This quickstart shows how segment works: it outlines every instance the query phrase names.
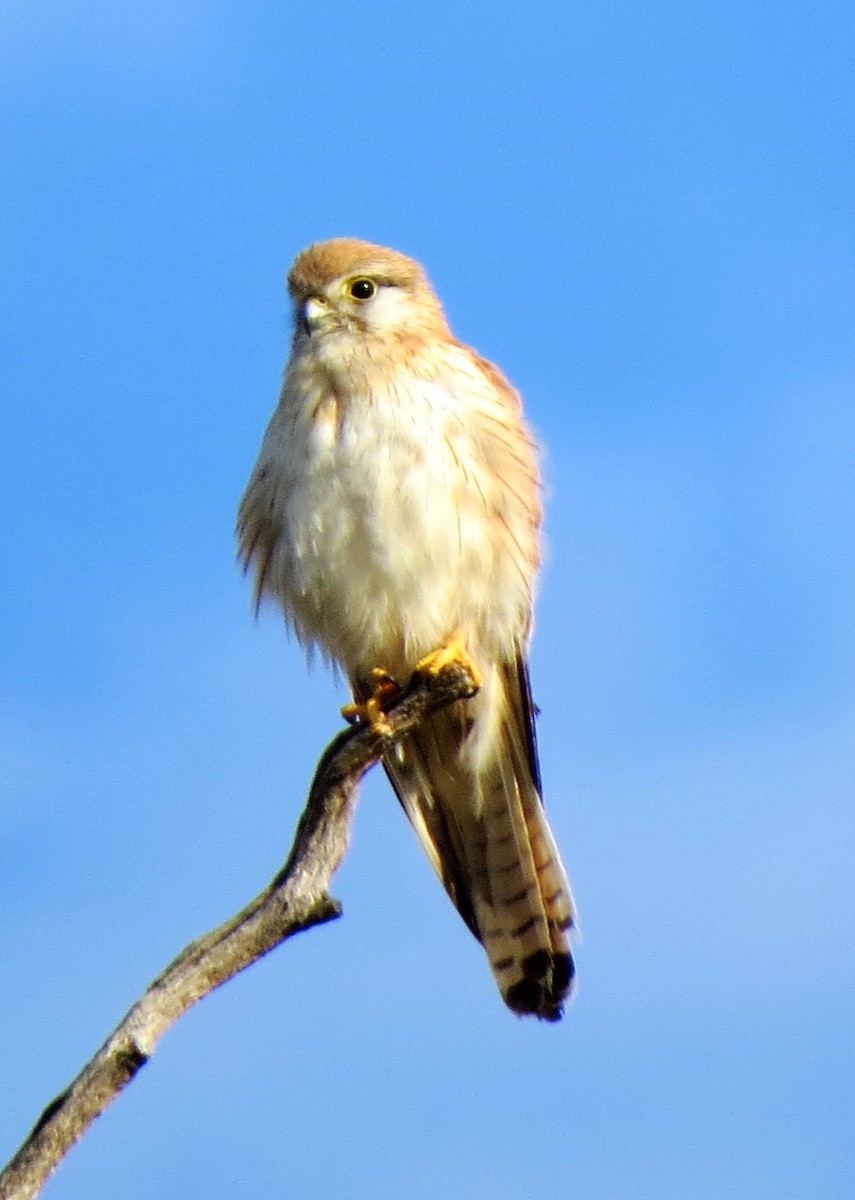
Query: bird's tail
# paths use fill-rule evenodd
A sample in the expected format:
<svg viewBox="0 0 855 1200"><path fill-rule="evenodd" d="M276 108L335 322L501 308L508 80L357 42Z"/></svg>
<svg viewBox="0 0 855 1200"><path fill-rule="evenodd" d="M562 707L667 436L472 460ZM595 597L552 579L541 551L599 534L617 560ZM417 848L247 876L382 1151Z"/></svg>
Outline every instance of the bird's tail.
<svg viewBox="0 0 855 1200"><path fill-rule="evenodd" d="M475 699L436 714L403 740L386 765L390 778L451 898L484 947L504 1000L513 1011L552 1021L559 1019L572 986L574 967L568 938L575 912L568 880L544 812L540 792L532 709L525 666L522 660L502 666L485 679L483 691Z"/></svg>
<svg viewBox="0 0 855 1200"><path fill-rule="evenodd" d="M559 1019L575 973L567 932L573 921L567 882L538 799L530 805L525 797L518 809L487 817L484 823L490 894L484 897L475 892L475 908L479 931L502 996L511 1009L521 1014L533 1014L550 1021Z"/></svg>

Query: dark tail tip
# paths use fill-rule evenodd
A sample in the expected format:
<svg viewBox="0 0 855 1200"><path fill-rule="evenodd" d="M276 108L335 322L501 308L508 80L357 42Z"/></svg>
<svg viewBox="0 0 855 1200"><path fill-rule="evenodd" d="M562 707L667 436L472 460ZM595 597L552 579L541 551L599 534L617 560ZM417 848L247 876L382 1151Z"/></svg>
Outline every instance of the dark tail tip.
<svg viewBox="0 0 855 1200"><path fill-rule="evenodd" d="M532 1015L550 1022L560 1021L563 1011L563 1005L570 992L575 972L574 962L570 954L550 954L545 950L538 950L522 961L523 978L514 983L505 993L504 998L509 1008L521 1015Z"/></svg>

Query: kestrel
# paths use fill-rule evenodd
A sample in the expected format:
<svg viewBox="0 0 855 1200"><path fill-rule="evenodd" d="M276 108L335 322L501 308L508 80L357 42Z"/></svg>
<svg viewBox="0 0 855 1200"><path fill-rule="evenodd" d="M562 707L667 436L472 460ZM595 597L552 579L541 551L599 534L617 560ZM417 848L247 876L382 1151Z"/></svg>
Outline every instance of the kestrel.
<svg viewBox="0 0 855 1200"><path fill-rule="evenodd" d="M243 564L254 567L256 603L267 593L276 598L300 641L339 665L351 683L357 716L382 720L382 696L392 680L407 683L416 668L435 669L458 656L474 666L482 684L477 696L436 713L392 748L383 761L392 786L455 906L486 952L504 1000L513 1011L557 1021L572 985L573 963L567 938L575 915L570 887L543 809L527 661L535 580L540 561L541 492L536 447L523 419L520 397L497 367L454 338L422 266L402 253L354 239L342 238L312 245L298 256L288 276L296 326L280 399L238 513Z"/></svg>

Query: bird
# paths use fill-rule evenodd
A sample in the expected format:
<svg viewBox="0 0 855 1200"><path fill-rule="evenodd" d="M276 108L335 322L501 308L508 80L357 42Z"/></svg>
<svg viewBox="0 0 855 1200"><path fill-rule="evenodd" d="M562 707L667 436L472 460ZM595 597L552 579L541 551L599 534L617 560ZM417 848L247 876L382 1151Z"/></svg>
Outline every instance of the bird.
<svg viewBox="0 0 855 1200"><path fill-rule="evenodd" d="M239 557L253 575L256 612L265 596L277 601L293 634L347 678L354 698L344 715L381 724L385 698L417 671L438 671L452 661L465 665L480 686L476 695L434 713L390 748L382 760L390 782L444 887L469 929L484 946L502 998L513 1013L558 1021L574 986L574 962L569 939L577 916L569 882L543 806L528 659L536 579L541 561L542 492L538 448L523 415L521 398L499 368L455 337L423 266L405 253L351 237L315 242L297 256L288 275L295 330L279 402L268 426L238 514Z"/></svg>

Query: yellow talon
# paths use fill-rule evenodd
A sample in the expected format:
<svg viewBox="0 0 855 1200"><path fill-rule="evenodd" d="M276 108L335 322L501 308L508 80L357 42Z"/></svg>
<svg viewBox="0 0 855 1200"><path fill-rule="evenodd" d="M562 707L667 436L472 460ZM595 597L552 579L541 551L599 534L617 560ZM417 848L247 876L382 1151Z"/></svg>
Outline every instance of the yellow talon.
<svg viewBox="0 0 855 1200"><path fill-rule="evenodd" d="M362 723L370 725L375 732L387 736L393 731L386 717L386 708L401 692L400 686L390 673L382 668L376 668L371 671L373 686L373 692L367 700L361 703L352 703L342 707L341 712L344 719L353 724Z"/></svg>
<svg viewBox="0 0 855 1200"><path fill-rule="evenodd" d="M445 668L455 665L465 670L471 677L476 688L480 689L483 684L483 674L468 652L464 631L458 627L445 645L430 653L420 660L415 669L415 674L438 676Z"/></svg>
<svg viewBox="0 0 855 1200"><path fill-rule="evenodd" d="M371 697L367 702L360 704L354 703L343 706L341 710L342 715L350 724L369 724L375 733L386 735L391 734L392 730L385 713L380 703L375 697Z"/></svg>

